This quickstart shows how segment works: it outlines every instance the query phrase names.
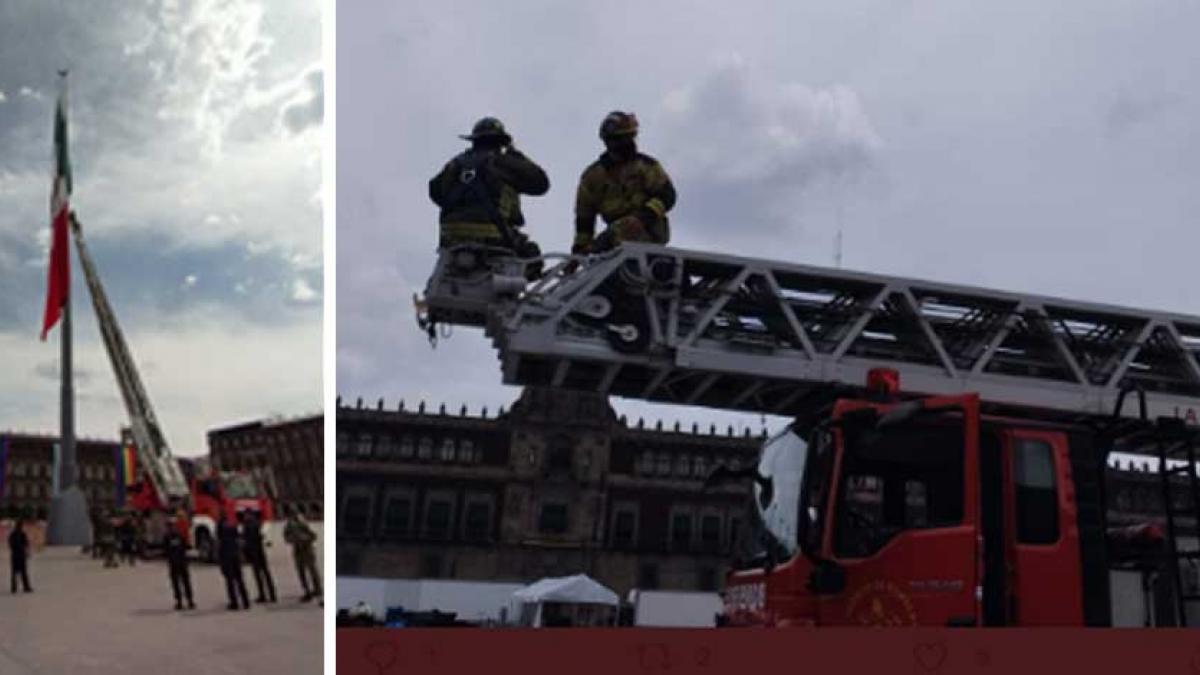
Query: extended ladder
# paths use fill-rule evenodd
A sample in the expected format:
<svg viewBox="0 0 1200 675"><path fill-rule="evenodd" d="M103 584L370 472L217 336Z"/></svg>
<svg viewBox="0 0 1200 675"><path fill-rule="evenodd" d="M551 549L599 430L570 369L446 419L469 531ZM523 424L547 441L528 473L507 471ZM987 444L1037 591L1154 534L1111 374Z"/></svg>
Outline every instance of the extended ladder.
<svg viewBox="0 0 1200 675"><path fill-rule="evenodd" d="M138 456L138 463L154 486L164 503L185 498L189 493L187 482L164 437L113 311L108 301L85 243L80 224L72 212L71 225L82 268L92 300L101 334L130 420L131 431Z"/></svg>
<svg viewBox="0 0 1200 675"><path fill-rule="evenodd" d="M1111 412L1123 386L1145 390L1149 416L1194 416L1200 409L1200 317L1189 316L641 244L628 244L606 255L561 263L527 286L513 260L486 256L468 246L442 252L420 307L426 321L483 326L499 352L506 384L562 386L639 399L784 415L800 414L835 388L861 387L870 368L889 367L899 372L904 390L917 394L976 392L987 402L1091 417Z"/></svg>

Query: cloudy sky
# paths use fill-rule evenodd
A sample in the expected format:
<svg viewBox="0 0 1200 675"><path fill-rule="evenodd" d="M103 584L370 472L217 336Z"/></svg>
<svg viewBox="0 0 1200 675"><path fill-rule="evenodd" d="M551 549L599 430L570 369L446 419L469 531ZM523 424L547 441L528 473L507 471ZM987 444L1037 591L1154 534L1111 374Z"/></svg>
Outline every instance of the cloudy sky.
<svg viewBox="0 0 1200 675"><path fill-rule="evenodd" d="M58 328L45 343L38 341L45 292L53 114L57 69L70 67L71 156L75 177L73 200L98 269L170 443L178 454L205 453L207 429L276 414L289 416L317 412L321 404L321 135L323 79L320 44L320 4L314 0L130 0L117 3L79 3L66 0L5 0L0 6L0 375L0 428L58 433ZM73 273L78 423L79 434L114 439L126 418L77 263Z"/></svg>
<svg viewBox="0 0 1200 675"><path fill-rule="evenodd" d="M338 16L338 389L344 397L446 400L451 406L508 403L516 392L502 386L495 356L479 333L462 329L432 353L413 321L410 296L422 288L434 257L437 212L426 196L427 178L464 145L455 137L484 114L501 116L524 151L544 165L552 182L547 197L524 200L529 232L545 249L563 251L571 244L573 195L580 172L601 150L595 129L609 109L633 109L642 121L641 149L661 160L678 185L679 203L672 215L673 244L832 266L837 230L844 230L844 268L1200 314L1193 271L1200 239L1200 40L1200 4L1192 0L1121 2L898 2L891 0L812 0L804 2L545 2L341 3ZM667 419L707 419L707 412L658 408Z"/></svg>

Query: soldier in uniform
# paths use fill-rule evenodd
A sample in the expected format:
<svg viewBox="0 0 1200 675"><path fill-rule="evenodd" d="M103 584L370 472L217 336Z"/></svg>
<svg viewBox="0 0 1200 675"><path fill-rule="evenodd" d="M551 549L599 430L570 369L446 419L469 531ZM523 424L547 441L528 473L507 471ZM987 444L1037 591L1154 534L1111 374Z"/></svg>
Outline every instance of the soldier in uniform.
<svg viewBox="0 0 1200 675"><path fill-rule="evenodd" d="M187 555L188 543L179 527L172 524L166 527L162 544L168 565L170 581L175 600L175 610L183 610L185 600L188 609L195 609L188 565ZM180 510L179 518L185 517Z"/></svg>
<svg viewBox="0 0 1200 675"><path fill-rule="evenodd" d="M236 522L233 518L224 517L217 526L218 555L221 571L225 581L229 603L227 609L231 611L239 610L239 599L241 609L249 609L249 602L243 574L242 565L241 543Z"/></svg>
<svg viewBox="0 0 1200 675"><path fill-rule="evenodd" d="M605 152L583 172L578 188L576 202L576 231L572 252L576 254L598 252L610 249L625 241L635 241L666 244L670 237L667 213L676 203L676 193L670 178L657 160L638 151L636 141L638 122L632 113L614 111L605 117L598 132L606 147ZM598 214L608 228L595 237L595 219Z"/></svg>
<svg viewBox="0 0 1200 675"><path fill-rule="evenodd" d="M499 119L487 116L476 123L471 133L459 137L471 141L472 147L449 161L439 173L429 181L429 196L440 208L440 225L439 248L468 243L477 243L513 249L519 257L540 257L540 248L518 229L525 223L520 207L519 195L543 195L549 190L549 181L545 171L513 146L512 139Z"/></svg>
<svg viewBox="0 0 1200 675"><path fill-rule="evenodd" d="M289 513L287 524L284 530L284 538L287 543L292 546L294 561L299 578L304 591L302 602L310 602L314 597L322 595L320 577L316 562L315 543L317 538L315 532L301 518L298 510L294 510Z"/></svg>
<svg viewBox="0 0 1200 675"><path fill-rule="evenodd" d="M258 603L277 602L275 587L268 563L262 531L260 517L257 511L250 511L243 522L242 533L247 561L252 567L258 594L255 601Z"/></svg>

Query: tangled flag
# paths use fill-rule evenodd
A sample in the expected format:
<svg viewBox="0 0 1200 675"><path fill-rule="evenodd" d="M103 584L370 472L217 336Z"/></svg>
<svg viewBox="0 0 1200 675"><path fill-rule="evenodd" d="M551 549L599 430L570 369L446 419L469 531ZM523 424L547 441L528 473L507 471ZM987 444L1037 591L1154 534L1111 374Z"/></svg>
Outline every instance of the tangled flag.
<svg viewBox="0 0 1200 675"><path fill-rule="evenodd" d="M70 208L69 204L72 187L71 172L68 155L68 131L67 127L65 73L61 73L64 78L56 108L54 126L54 171L51 201L51 239L47 296L41 338L44 342L49 331L58 321L70 289L70 273L68 231Z"/></svg>

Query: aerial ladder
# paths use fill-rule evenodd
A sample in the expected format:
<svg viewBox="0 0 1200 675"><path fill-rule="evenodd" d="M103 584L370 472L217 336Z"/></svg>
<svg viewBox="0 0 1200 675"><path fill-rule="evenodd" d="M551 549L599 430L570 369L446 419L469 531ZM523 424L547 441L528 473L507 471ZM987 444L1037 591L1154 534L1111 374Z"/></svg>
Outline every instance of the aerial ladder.
<svg viewBox="0 0 1200 675"><path fill-rule="evenodd" d="M442 251L418 310L422 325L454 324L483 327L498 351L506 384L563 386L644 400L786 416L801 414L829 391L862 386L870 370L881 366L897 370L909 389L924 395L976 392L990 405L1050 409L1069 417L1111 413L1123 389L1142 389L1149 416L1180 416L1194 424L1200 411L1200 317L1128 308L713 253L630 243L605 255L567 259L526 285L521 260L470 247ZM1122 414L1141 413L1132 406Z"/></svg>
<svg viewBox="0 0 1200 675"><path fill-rule="evenodd" d="M71 227L87 285L90 293L98 324L130 422L130 431L136 450L138 464L146 478L156 491L164 506L183 503L189 496L189 485L177 461L173 456L155 414L113 310L108 300L85 242L80 223L72 212Z"/></svg>
<svg viewBox="0 0 1200 675"><path fill-rule="evenodd" d="M527 262L502 249L465 246L441 250L423 297L414 297L418 322L433 342L451 326L481 327L498 352L504 384L563 387L654 402L694 405L804 419L842 399L869 396L870 375L884 368L906 384L902 396L913 398L978 394L980 412L996 417L1088 426L1110 440L1100 462L1112 451L1153 457L1159 462L1169 557L1183 564L1200 562L1199 544L1181 544L1186 517L1200 542L1200 485L1197 478L1198 416L1200 412L1200 317L646 244L628 243L602 255L564 257L534 281L527 281ZM1180 578L1179 565L1171 565L1178 620L1186 623L1188 603L1200 603L1200 589L1190 589ZM1182 480L1191 499L1178 503L1171 488ZM1089 469L1102 482L1103 465ZM1103 487L1091 488L1103 505Z"/></svg>

